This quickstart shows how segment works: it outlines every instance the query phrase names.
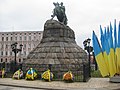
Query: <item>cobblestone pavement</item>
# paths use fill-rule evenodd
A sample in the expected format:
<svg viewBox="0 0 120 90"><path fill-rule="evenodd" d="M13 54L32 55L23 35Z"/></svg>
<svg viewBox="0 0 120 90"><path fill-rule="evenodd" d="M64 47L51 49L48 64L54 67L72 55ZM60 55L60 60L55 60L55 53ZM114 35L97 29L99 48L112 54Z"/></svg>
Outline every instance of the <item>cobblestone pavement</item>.
<svg viewBox="0 0 120 90"><path fill-rule="evenodd" d="M38 90L42 89L53 90L60 90L62 89L67 90L65 89L70 90L120 90L120 83L113 83L109 82L109 78L92 78L87 82L80 82L66 83L62 81L57 81L45 82L41 80L27 81L23 79L21 80L14 80L11 78L0 78L0 85L5 86L19 87L28 88L40 89Z"/></svg>

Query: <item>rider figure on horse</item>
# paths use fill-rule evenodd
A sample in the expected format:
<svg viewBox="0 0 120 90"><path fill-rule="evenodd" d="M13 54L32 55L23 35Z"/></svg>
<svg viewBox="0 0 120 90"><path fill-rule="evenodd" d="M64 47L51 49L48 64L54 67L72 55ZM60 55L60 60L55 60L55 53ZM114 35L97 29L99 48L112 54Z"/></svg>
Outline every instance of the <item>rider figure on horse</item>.
<svg viewBox="0 0 120 90"><path fill-rule="evenodd" d="M65 12L65 6L63 6L63 2L62 1L59 5L58 1L57 3L53 3L55 7L53 11L53 15L51 15L52 19L56 16L57 16L57 19L64 24L67 25L67 18Z"/></svg>

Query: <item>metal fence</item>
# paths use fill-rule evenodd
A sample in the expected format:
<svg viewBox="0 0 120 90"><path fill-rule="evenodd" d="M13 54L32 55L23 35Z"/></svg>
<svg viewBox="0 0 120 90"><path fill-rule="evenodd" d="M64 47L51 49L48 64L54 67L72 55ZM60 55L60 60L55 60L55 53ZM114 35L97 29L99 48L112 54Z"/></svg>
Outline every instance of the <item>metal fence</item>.
<svg viewBox="0 0 120 90"><path fill-rule="evenodd" d="M37 71L38 75L38 78L41 79L41 74L48 69L50 69L54 76L53 80L56 81L56 80L59 81L63 80L63 77L64 73L68 72L66 71L71 71L74 76L74 81L77 82L85 82L89 80L90 79L89 74L89 65L88 63L86 64L48 64L50 65L46 64L26 64L28 65L24 64L18 64L16 65L18 70L18 68L21 68L24 72L24 76L25 74L29 68L33 68ZM0 64L0 69L5 68L6 71L9 75L9 73L13 73L14 69L14 64Z"/></svg>

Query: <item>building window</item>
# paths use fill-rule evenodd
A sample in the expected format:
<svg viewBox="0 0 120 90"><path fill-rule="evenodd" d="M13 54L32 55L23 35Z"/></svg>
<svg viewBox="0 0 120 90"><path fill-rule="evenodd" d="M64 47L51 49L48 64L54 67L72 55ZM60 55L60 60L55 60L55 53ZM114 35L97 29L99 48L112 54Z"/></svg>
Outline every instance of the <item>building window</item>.
<svg viewBox="0 0 120 90"><path fill-rule="evenodd" d="M3 62L3 59L1 57L1 62Z"/></svg>
<svg viewBox="0 0 120 90"><path fill-rule="evenodd" d="M7 61L7 57L5 61L6 63Z"/></svg>
<svg viewBox="0 0 120 90"><path fill-rule="evenodd" d="M10 57L10 61L11 63L11 59Z"/></svg>
<svg viewBox="0 0 120 90"><path fill-rule="evenodd" d="M6 41L8 41L8 37L6 37Z"/></svg>
<svg viewBox="0 0 120 90"><path fill-rule="evenodd" d="M6 43L6 49L8 49L8 45Z"/></svg>
<svg viewBox="0 0 120 90"><path fill-rule="evenodd" d="M1 48L2 50L4 48L2 43Z"/></svg>
<svg viewBox="0 0 120 90"><path fill-rule="evenodd" d="M3 51L1 51L1 56L3 56Z"/></svg>
<svg viewBox="0 0 120 90"><path fill-rule="evenodd" d="M8 53L6 50L6 55L7 57Z"/></svg>
<svg viewBox="0 0 120 90"><path fill-rule="evenodd" d="M11 36L11 40L12 42L12 38Z"/></svg>
<svg viewBox="0 0 120 90"><path fill-rule="evenodd" d="M17 41L17 37L15 37L16 42Z"/></svg>
<svg viewBox="0 0 120 90"><path fill-rule="evenodd" d="M2 41L4 41L4 37L2 37Z"/></svg>
<svg viewBox="0 0 120 90"><path fill-rule="evenodd" d="M36 40L36 37L34 35L34 40Z"/></svg>
<svg viewBox="0 0 120 90"><path fill-rule="evenodd" d="M22 40L22 37L20 35L20 40Z"/></svg>
<svg viewBox="0 0 120 90"><path fill-rule="evenodd" d="M10 52L10 55L12 55L12 52Z"/></svg>
<svg viewBox="0 0 120 90"><path fill-rule="evenodd" d="M24 36L24 40L26 40L26 36Z"/></svg>
<svg viewBox="0 0 120 90"><path fill-rule="evenodd" d="M26 44L24 44L24 48L26 49Z"/></svg>
<svg viewBox="0 0 120 90"><path fill-rule="evenodd" d="M31 36L29 36L29 40L31 40Z"/></svg>
<svg viewBox="0 0 120 90"><path fill-rule="evenodd" d="M19 62L21 62L21 59L19 59Z"/></svg>
<svg viewBox="0 0 120 90"><path fill-rule="evenodd" d="M31 48L31 44L29 44L29 48Z"/></svg>

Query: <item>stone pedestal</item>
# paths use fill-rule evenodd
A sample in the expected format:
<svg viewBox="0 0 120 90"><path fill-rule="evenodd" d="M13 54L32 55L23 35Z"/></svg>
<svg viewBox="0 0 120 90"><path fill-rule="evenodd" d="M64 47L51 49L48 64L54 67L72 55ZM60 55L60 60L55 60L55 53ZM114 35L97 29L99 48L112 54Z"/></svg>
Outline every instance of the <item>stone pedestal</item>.
<svg viewBox="0 0 120 90"><path fill-rule="evenodd" d="M70 27L63 24L55 20L47 20L44 26L44 28L43 37L41 41L34 50L31 51L28 56L27 59L23 62L24 66L28 64L77 64L88 63L88 60L86 52L80 47L76 44L75 40L75 36L74 32Z"/></svg>

